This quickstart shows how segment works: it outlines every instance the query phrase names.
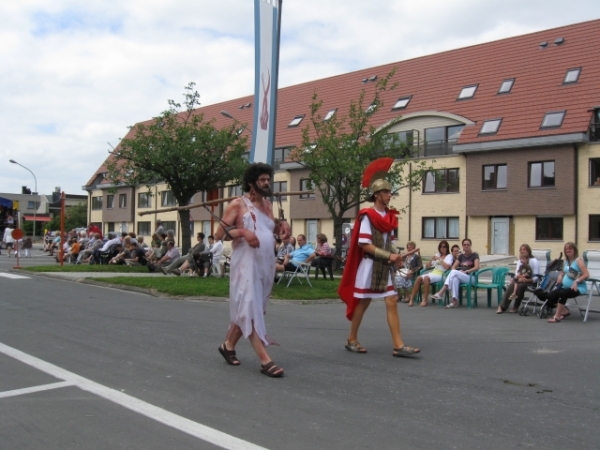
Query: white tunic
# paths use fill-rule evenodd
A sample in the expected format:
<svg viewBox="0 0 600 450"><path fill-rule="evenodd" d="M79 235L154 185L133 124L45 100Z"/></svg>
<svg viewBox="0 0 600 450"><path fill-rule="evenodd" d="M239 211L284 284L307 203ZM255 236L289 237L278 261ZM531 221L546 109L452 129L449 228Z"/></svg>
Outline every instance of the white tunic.
<svg viewBox="0 0 600 450"><path fill-rule="evenodd" d="M260 243L258 248L251 248L244 238L233 239L230 272L230 322L240 327L245 338L252 334L252 326L265 346L275 342L267 338L264 316L273 285L275 272L274 239L273 233L274 227L274 221L253 205L247 197L241 196L248 210L242 215L243 227L255 233Z"/></svg>
<svg viewBox="0 0 600 450"><path fill-rule="evenodd" d="M396 295L391 275L388 276L387 288L384 292L370 290L373 271L373 260L369 258L363 258L359 265L357 272L355 281L354 294L354 298L381 298L392 295ZM361 220L358 243L372 244L372 238L371 223L366 214ZM393 233L383 233L384 244L390 238L394 240ZM376 210L382 217L387 213L381 212Z"/></svg>

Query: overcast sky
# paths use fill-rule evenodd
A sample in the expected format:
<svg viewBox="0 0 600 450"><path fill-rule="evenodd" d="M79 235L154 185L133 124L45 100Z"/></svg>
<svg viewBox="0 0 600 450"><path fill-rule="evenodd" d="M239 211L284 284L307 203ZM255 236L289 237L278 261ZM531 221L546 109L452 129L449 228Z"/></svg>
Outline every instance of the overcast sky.
<svg viewBox="0 0 600 450"><path fill-rule="evenodd" d="M155 116L167 108L167 99L182 100L184 86L194 80L204 106L253 93L254 61L253 0L129 0L125 1L77 0L19 0L0 2L0 193L20 193L22 184L34 188L33 178L28 171L8 161L13 159L33 171L37 178L39 192L48 194L58 187L70 194L84 194L81 188L107 156L108 142L116 146L132 124ZM283 0L279 87L283 87L355 70L546 29L600 18L600 0L505 0L501 2L486 0L394 0L376 1L354 0Z"/></svg>

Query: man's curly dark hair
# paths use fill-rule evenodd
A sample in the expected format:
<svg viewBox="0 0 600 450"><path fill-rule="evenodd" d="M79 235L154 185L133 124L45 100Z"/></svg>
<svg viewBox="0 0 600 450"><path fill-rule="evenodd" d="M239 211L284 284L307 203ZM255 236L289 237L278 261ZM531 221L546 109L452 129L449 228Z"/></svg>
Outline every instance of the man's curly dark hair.
<svg viewBox="0 0 600 450"><path fill-rule="evenodd" d="M251 188L251 184L255 184L261 175L268 174L273 180L273 169L270 165L260 162L258 163L254 163L249 165L244 174L242 181L242 190L245 192L249 192Z"/></svg>

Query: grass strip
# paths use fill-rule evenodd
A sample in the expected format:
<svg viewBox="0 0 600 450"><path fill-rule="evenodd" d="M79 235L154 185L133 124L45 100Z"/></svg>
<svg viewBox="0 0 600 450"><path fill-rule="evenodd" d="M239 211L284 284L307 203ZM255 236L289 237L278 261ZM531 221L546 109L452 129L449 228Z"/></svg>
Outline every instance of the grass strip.
<svg viewBox="0 0 600 450"><path fill-rule="evenodd" d="M61 267L58 263L53 265L35 266L21 268L24 270L34 272L63 272L76 273L97 272L124 273L124 274L131 273L147 273L148 271L147 267L143 266L110 265L102 265L96 264L92 265L86 264L79 265L73 264L66 264Z"/></svg>
<svg viewBox="0 0 600 450"><path fill-rule="evenodd" d="M109 284L130 286L149 289L172 296L194 297L196 296L229 297L229 279L217 277L200 278L180 277L169 276L165 277L124 277L98 278L89 278L94 280ZM272 298L286 300L317 300L338 298L337 291L339 284L339 279L329 280L317 279L319 280L311 280L312 288L305 283L301 284L294 280L288 289L285 284L275 284L272 293Z"/></svg>

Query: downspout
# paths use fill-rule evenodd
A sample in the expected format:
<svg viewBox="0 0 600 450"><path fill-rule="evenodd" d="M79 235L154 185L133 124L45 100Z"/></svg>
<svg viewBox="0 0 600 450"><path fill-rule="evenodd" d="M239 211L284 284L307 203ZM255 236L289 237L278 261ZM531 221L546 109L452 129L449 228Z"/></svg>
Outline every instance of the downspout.
<svg viewBox="0 0 600 450"><path fill-rule="evenodd" d="M408 216L408 241L412 241L412 186L409 186L409 195ZM409 163L409 179L411 179L412 171L412 163Z"/></svg>
<svg viewBox="0 0 600 450"><path fill-rule="evenodd" d="M574 196L573 200L575 215L574 238L574 242L579 246L578 239L578 233L579 213L578 202L579 182L578 151L578 145L573 143L574 153Z"/></svg>
<svg viewBox="0 0 600 450"><path fill-rule="evenodd" d="M88 218L87 223L91 223L91 216L92 198L92 194L91 190L88 190L88 208L87 212Z"/></svg>

